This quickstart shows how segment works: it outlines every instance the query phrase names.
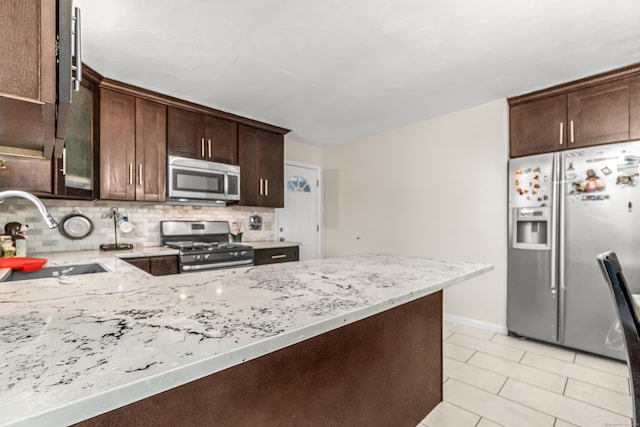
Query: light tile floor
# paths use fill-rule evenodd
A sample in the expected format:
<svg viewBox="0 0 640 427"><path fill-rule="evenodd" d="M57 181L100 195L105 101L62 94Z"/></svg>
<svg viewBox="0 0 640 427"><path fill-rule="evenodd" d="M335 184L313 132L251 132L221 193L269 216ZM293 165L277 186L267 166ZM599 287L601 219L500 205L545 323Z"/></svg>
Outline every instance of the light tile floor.
<svg viewBox="0 0 640 427"><path fill-rule="evenodd" d="M417 427L545 427L568 427L572 426L619 427L631 425L631 399L629 393L628 371L625 363L529 340L515 338L461 325L445 322L443 351L444 355L444 400Z"/></svg>

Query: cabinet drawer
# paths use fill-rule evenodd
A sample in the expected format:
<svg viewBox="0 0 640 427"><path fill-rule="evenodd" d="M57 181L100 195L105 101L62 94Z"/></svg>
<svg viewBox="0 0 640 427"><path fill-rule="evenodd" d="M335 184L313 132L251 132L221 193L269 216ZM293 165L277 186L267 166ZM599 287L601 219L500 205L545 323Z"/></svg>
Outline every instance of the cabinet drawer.
<svg viewBox="0 0 640 427"><path fill-rule="evenodd" d="M260 265L295 261L299 261L299 246L292 246L290 247L272 248L258 249L254 249L254 265Z"/></svg>

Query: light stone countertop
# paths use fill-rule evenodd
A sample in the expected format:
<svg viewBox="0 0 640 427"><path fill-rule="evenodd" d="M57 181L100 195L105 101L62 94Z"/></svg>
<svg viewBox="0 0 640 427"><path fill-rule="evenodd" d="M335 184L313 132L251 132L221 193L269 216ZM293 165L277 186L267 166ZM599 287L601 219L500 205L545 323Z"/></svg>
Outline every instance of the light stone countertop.
<svg viewBox="0 0 640 427"><path fill-rule="evenodd" d="M23 426L54 426L71 424L211 374L454 285L494 269L491 265L372 254L154 277L119 259L120 253L83 251L48 255L52 265L99 262L110 272L37 280L0 283L0 425ZM157 254L156 249L144 249L134 255Z"/></svg>
<svg viewBox="0 0 640 427"><path fill-rule="evenodd" d="M253 242L249 241L240 243L245 244L251 246L255 249L261 249L280 248L285 247L300 246L300 243L287 241L279 242L281 241L257 241Z"/></svg>

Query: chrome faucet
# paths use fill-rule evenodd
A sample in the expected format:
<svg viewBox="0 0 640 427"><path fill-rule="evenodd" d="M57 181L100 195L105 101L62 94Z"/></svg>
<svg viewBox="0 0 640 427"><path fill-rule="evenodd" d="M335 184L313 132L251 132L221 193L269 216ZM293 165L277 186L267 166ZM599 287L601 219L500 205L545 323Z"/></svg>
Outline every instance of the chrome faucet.
<svg viewBox="0 0 640 427"><path fill-rule="evenodd" d="M18 190L8 190L4 191L0 191L0 200L11 198L22 198L30 201L36 206L43 218L45 222L49 228L55 228L59 225L57 222L46 209L44 205L39 198L27 192Z"/></svg>

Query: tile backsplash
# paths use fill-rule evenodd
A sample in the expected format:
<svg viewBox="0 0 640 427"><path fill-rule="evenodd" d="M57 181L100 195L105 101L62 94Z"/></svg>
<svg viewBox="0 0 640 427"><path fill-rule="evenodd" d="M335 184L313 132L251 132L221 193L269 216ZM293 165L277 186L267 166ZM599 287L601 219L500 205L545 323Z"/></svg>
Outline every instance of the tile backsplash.
<svg viewBox="0 0 640 427"><path fill-rule="evenodd" d="M40 253L98 249L100 244L114 243L114 233L113 220L102 215L108 214L112 207L118 208L119 212L127 215L134 229L130 233L124 234L118 228L118 243L132 243L137 246L160 246L159 224L161 220L219 220L242 223L243 241L270 241L275 239L275 208L240 207L176 206L172 205L99 201L101 202L42 199L47 209L58 222L76 208L92 221L94 228L92 233L84 239L72 240L65 237L56 229L49 229L34 205L28 201L20 199L8 199L0 205L0 231L4 234L4 224L14 221L30 226L27 231L27 255L36 255ZM249 230L249 217L256 213L262 217L262 230Z"/></svg>

